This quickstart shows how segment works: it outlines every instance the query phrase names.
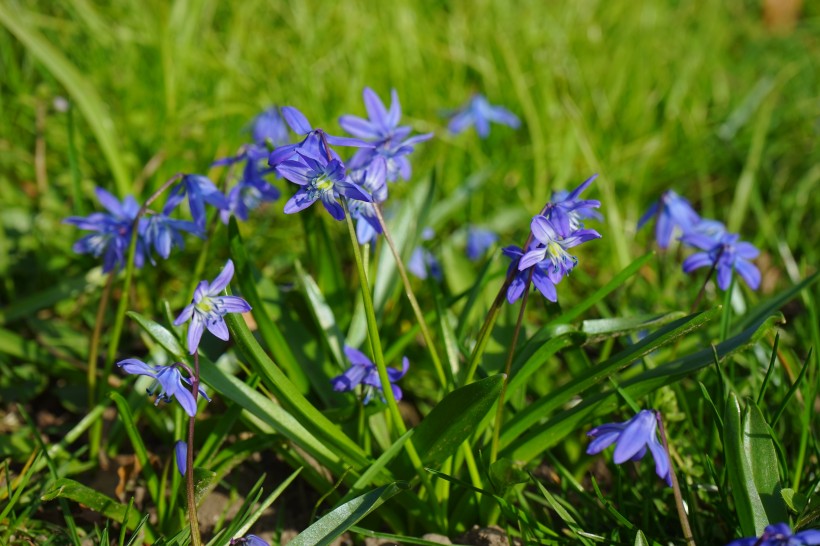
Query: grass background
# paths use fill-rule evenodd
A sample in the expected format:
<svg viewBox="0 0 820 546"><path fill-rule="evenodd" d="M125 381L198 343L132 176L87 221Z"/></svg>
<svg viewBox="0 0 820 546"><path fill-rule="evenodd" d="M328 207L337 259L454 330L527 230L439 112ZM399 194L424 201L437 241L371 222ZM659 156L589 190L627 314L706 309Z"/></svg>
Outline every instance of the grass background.
<svg viewBox="0 0 820 546"><path fill-rule="evenodd" d="M582 265L560 295L569 305L598 287L650 246L650 232L635 232L637 218L664 189L671 188L690 199L703 215L723 220L763 251L758 263L765 278L759 295L743 290L740 304L746 306L807 276L818 264L820 133L820 11L809 1L795 30L778 33L766 27L758 2L483 1L469 2L221 2L205 0L96 3L87 0L24 2L9 0L0 5L0 319L3 329L43 346L55 361L52 370L35 363L30 379L40 391L59 383L61 403L76 410L83 395L69 380L85 357L101 282L94 258L74 256L70 245L80 236L61 219L95 210L94 185L144 198L175 172L206 172L214 159L231 154L245 139L242 130L257 112L272 104L295 106L330 133L340 134L336 120L343 113L362 115L361 88L371 86L383 97L396 88L407 120L418 132L434 131L437 138L418 147L411 160L418 179L435 178L437 199L458 194L469 180L481 180L452 214L435 226L446 265L456 263L446 281L453 293L471 283L458 275L465 264L447 252L460 243L467 222L500 229L504 245L525 238L529 219L556 188L572 188L594 171L600 174L589 196L603 201L603 239L580 251ZM259 268L283 285L294 281L293 258L305 255L302 220L281 214L281 201L257 212L243 230ZM597 305L595 315L605 316L688 308L700 286L681 274L674 255L641 272L641 281L610 305ZM188 251L175 260L141 273L134 306L160 316L158 292L179 307L186 301L199 242L191 241ZM446 134L446 111L462 104L475 91L521 116L522 129L494 128L489 140ZM785 310L790 324L783 340L797 366L819 340L815 290ZM3 337L0 358L5 372L28 361ZM392 187L398 203L414 192L414 183ZM69 100L69 113L54 107L59 96ZM343 227L331 227L332 238L344 238ZM15 400L6 384L4 399Z"/></svg>

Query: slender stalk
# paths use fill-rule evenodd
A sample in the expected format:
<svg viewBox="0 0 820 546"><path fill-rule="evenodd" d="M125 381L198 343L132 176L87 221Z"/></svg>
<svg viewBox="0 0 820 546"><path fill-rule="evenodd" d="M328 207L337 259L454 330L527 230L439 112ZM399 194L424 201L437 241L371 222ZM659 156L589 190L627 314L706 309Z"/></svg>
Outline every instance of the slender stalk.
<svg viewBox="0 0 820 546"><path fill-rule="evenodd" d="M504 371L505 375L498 401L492 438L490 458L490 464L496 461L498 452L500 432L503 420L504 407L506 390L508 385L514 355L517 344L529 294L529 286L532 276L532 270L531 268L527 284L527 288L524 293L513 335L512 341L509 348Z"/></svg>
<svg viewBox="0 0 820 546"><path fill-rule="evenodd" d="M690 311L690 313L694 313L697 309L702 298L704 296L706 287L708 283L715 271L720 257L723 251L722 247L716 256L712 265L698 293Z"/></svg>
<svg viewBox="0 0 820 546"><path fill-rule="evenodd" d="M89 411L97 404L97 369L100 340L105 312L107 305L115 274L112 270L109 274L101 296L96 315L94 330L91 338L87 368L88 407ZM101 430L101 426L94 426L89 433L89 455L91 461L98 456L99 440Z"/></svg>
<svg viewBox="0 0 820 546"><path fill-rule="evenodd" d="M195 417L191 416L189 420L186 455L186 480L188 515L191 533L191 544L194 546L201 546L201 541L198 520L195 494L194 473L194 459L193 454L195 423ZM194 372L191 376L192 393L196 404L198 396L199 386L199 365L198 350L194 354Z"/></svg>
<svg viewBox="0 0 820 546"><path fill-rule="evenodd" d="M367 274L365 270L355 228L346 201L342 199L349 234L360 279L360 284L372 353L382 387L382 392L385 399L392 422L391 429L395 429L395 436L398 437L407 432L391 387L384 358ZM405 441L404 447L420 480L430 496L431 502L435 502L435 493L421 459L413 444L412 439ZM434 507L438 513L437 502Z"/></svg>
<svg viewBox="0 0 820 546"><path fill-rule="evenodd" d="M654 411L659 428L661 440L669 461L669 469L675 502L685 541L687 545L695 546L695 542L683 501L680 486L675 472L662 418L659 411Z"/></svg>
<svg viewBox="0 0 820 546"><path fill-rule="evenodd" d="M430 354L437 376L442 387L447 391L451 387L448 383L442 362L435 347L432 337L425 321L424 316L412 289L404 264L388 229L379 205L374 203L373 206L384 236L392 253L407 296L419 325L421 333Z"/></svg>

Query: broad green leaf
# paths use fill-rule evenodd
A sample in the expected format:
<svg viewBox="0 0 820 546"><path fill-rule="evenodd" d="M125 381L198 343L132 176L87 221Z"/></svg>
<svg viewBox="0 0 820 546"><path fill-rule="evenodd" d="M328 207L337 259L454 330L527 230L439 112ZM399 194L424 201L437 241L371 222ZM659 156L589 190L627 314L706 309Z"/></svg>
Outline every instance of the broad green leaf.
<svg viewBox="0 0 820 546"><path fill-rule="evenodd" d="M257 325L260 336L276 361L304 395L309 391L308 380L290 348L286 339L276 324L265 311L266 305L257 290L253 272L253 265L248 259L246 249L238 228L236 219L232 216L228 228L229 245L231 257L235 264L236 280L243 296L253 308L251 312Z"/></svg>
<svg viewBox="0 0 820 546"><path fill-rule="evenodd" d="M788 511L781 493L782 488L776 449L771 434L771 430L761 412L753 400L747 399L743 419L743 447L751 466L751 475L757 492L763 505L769 523L783 522L788 521Z"/></svg>
<svg viewBox="0 0 820 546"><path fill-rule="evenodd" d="M501 492L506 492L509 487L519 484L527 482L530 477L526 471L509 459L505 458L500 458L489 466L489 478L496 491Z"/></svg>
<svg viewBox="0 0 820 546"><path fill-rule="evenodd" d="M638 530L636 534L635 539L634 546L650 546L650 545L645 536L641 530Z"/></svg>
<svg viewBox="0 0 820 546"><path fill-rule="evenodd" d="M609 377L636 360L664 345L701 327L711 320L719 313L719 309L714 309L681 318L667 325L608 359L589 369L581 375L571 380L548 395L537 400L513 417L505 426L500 439L500 445L504 447L512 443L520 435L529 431L531 427L576 396ZM518 379L515 376L511 384Z"/></svg>
<svg viewBox="0 0 820 546"><path fill-rule="evenodd" d="M288 543L291 546L323 546L329 544L337 537L343 533L390 498L403 491L409 489L409 485L405 482L394 482L394 483L377 488L339 506L321 518L310 526Z"/></svg>
<svg viewBox="0 0 820 546"><path fill-rule="evenodd" d="M250 331L240 314L227 314L225 318L233 340L239 350L246 358L284 408L319 441L325 444L329 449L345 459L352 466L360 468L368 464L368 460L361 448L343 433L341 429L310 403L262 349Z"/></svg>
<svg viewBox="0 0 820 546"><path fill-rule="evenodd" d="M617 409L622 400L616 391L610 390L588 397L578 404L549 418L545 423L530 428L517 437L507 436L508 445L504 443L505 436L502 432L501 442L502 448L501 454L514 460L529 461L544 450L561 442L566 436L597 417L609 414ZM620 384L621 388L634 399L638 399L694 373L707 366L714 364L714 353L711 347L646 371ZM715 346L719 360L755 343L770 331L777 324L783 321L782 315L778 314L772 316L735 336Z"/></svg>
<svg viewBox="0 0 820 546"><path fill-rule="evenodd" d="M470 384L455 390L442 399L415 429L413 444L420 454L425 465L439 464L454 453L462 443L472 435L477 425L490 410L498 398L504 379L503 373Z"/></svg>
<svg viewBox="0 0 820 546"><path fill-rule="evenodd" d="M160 324L133 311L128 311L127 315L138 323L149 336L162 346L173 358L180 361L187 362L187 354L175 335L169 330Z"/></svg>
<svg viewBox="0 0 820 546"><path fill-rule="evenodd" d="M654 329L686 316L684 312L671 312L671 313L637 316L633 317L622 317L588 320L582 322L581 331L588 336L588 343L595 342L644 330Z"/></svg>
<svg viewBox="0 0 820 546"><path fill-rule="evenodd" d="M751 463L750 459L751 453L747 452L743 437L744 433L742 426L741 409L737 397L734 393L730 393L727 401L724 418L724 446L729 485L730 485L741 530L744 536L757 536L762 534L768 522L762 502L753 480Z"/></svg>
<svg viewBox="0 0 820 546"><path fill-rule="evenodd" d="M310 310L317 324L324 335L324 339L337 365L343 369L347 367L343 352L345 341L341 331L338 327L332 308L328 305L319 287L311 276L305 272L297 260L296 265L297 273Z"/></svg>
<svg viewBox="0 0 820 546"><path fill-rule="evenodd" d="M82 504L94 511L120 523L124 523L133 530L139 523L141 518L139 513L134 510L128 510L128 519L125 523L126 513L128 506L117 501L105 495L74 480L66 478L59 478L42 497L45 502L59 498L65 498Z"/></svg>
<svg viewBox="0 0 820 546"><path fill-rule="evenodd" d="M117 191L122 198L129 193L131 186L131 178L125 166L113 121L105 104L101 99L95 88L58 48L54 47L44 36L25 22L26 12L7 3L0 3L0 22L18 39L23 43L29 52L50 71L55 78L62 84L79 107L96 138L107 160L117 187Z"/></svg>

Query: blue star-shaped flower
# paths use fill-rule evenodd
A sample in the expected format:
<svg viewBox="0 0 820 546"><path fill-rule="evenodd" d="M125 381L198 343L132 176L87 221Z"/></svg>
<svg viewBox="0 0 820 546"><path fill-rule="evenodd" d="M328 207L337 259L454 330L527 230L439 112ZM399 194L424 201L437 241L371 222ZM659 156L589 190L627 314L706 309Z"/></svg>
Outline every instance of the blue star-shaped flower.
<svg viewBox="0 0 820 546"><path fill-rule="evenodd" d="M192 417L196 414L196 404L193 394L182 384L184 382L191 386L191 380L182 376L177 365L165 366L158 365L152 366L134 358L128 358L117 363L126 373L147 376L156 380L156 384L146 392L152 396L158 387L160 391L155 400L155 406L161 401L169 403L174 397L187 414ZM198 391L206 400L211 401L201 386Z"/></svg>
<svg viewBox="0 0 820 546"><path fill-rule="evenodd" d="M376 366L366 355L351 347L345 346L344 353L352 364L344 373L331 379L334 390L338 392L352 391L356 386L364 385L366 391L363 403L366 404L371 400L374 389L382 393L382 387ZM387 369L388 378L395 400L400 402L403 394L401 388L394 384L408 372L409 364L407 357L403 357L401 371L391 367Z"/></svg>
<svg viewBox="0 0 820 546"><path fill-rule="evenodd" d="M520 125L520 119L504 107L491 105L482 94L474 94L468 103L456 112L452 117L448 126L449 131L454 134L461 133L469 127L474 126L479 136L485 139L489 134L490 122L506 125L516 130Z"/></svg>
<svg viewBox="0 0 820 546"><path fill-rule="evenodd" d="M194 222L201 231L205 230L206 219L205 204L209 204L221 210L226 210L230 208L227 199L211 180L202 175L190 174L184 176L180 182L171 191L169 197L169 201L179 196L187 195L191 215Z"/></svg>
<svg viewBox="0 0 820 546"><path fill-rule="evenodd" d="M525 253L521 258L518 266L521 271L547 260L551 265L548 269L548 274L551 281L556 284L566 275L570 273L577 263L577 259L568 253L567 249L602 236L597 231L590 229L580 229L573 232L567 237L562 237L552 222L542 215L536 215L531 222L531 230L534 238L538 243L535 248Z"/></svg>
<svg viewBox="0 0 820 546"><path fill-rule="evenodd" d="M269 546L268 543L263 540L257 536L251 534L241 538L235 539L231 539L229 546Z"/></svg>
<svg viewBox="0 0 820 546"><path fill-rule="evenodd" d="M396 90L391 90L391 103L389 111L373 90L366 87L363 93L365 107L369 117L365 119L351 115L340 116L339 123L344 130L354 136L371 142L373 147L359 149L348 162L348 166L354 170L369 168L375 163L381 163L384 174L384 181L394 182L400 177L407 181L411 175L411 168L406 156L414 150L414 145L432 138L432 133L417 135L407 138L411 131L410 126L398 126L401 115L401 108Z"/></svg>
<svg viewBox="0 0 820 546"><path fill-rule="evenodd" d="M382 233L382 229L377 217L374 203L356 200L352 200L347 204L352 218L357 221L356 226L357 240L362 246L375 240L378 235ZM371 193L374 202L380 202L386 199L386 185L384 181L384 165L377 162L372 164L367 169L350 172L349 178L352 182Z"/></svg>
<svg viewBox="0 0 820 546"><path fill-rule="evenodd" d="M663 193L658 201L652 204L638 222L638 230L652 218L656 218L655 231L656 242L660 248L664 249L668 248L675 226L684 233L688 232L701 219L687 200L670 189Z"/></svg>
<svg viewBox="0 0 820 546"><path fill-rule="evenodd" d="M552 200L545 209L544 216L548 218L561 237L566 237L583 227L583 220L591 218L602 219L601 215L595 209L599 208L601 204L599 200L582 200L578 199L581 193L598 177L594 174L571 192L564 191L557 191L553 193Z"/></svg>
<svg viewBox="0 0 820 546"><path fill-rule="evenodd" d="M229 259L220 274L211 283L202 280L195 289L192 303L186 306L174 322L177 327L190 320L187 337L188 349L191 355L196 352L205 328L218 338L224 341L229 340L229 332L223 317L229 313L242 313L250 311L251 307L243 298L236 296L223 296L219 295L229 285L234 273L234 265Z"/></svg>
<svg viewBox="0 0 820 546"><path fill-rule="evenodd" d="M599 453L614 443L616 447L613 456L613 461L617 464L621 464L629 460L637 461L643 458L648 449L653 455L656 465L656 474L671 486L670 462L666 451L657 438L657 421L658 417L653 410L643 410L626 422L605 424L594 428L587 433L588 437L593 438L588 447L586 453L590 455Z"/></svg>
<svg viewBox="0 0 820 546"><path fill-rule="evenodd" d="M172 218L169 216L181 200L181 196L169 198L161 213L149 216L140 226L140 233L144 241L146 249L153 247L158 254L164 259L168 259L172 247L184 248L184 239L181 232L191 233L201 238L205 237L203 232L194 222Z"/></svg>
<svg viewBox="0 0 820 546"><path fill-rule="evenodd" d="M104 189L98 187L94 190L98 200L108 212L106 213L95 212L86 217L70 217L65 219L64 223L73 224L81 229L94 232L83 237L73 245L73 251L79 254L91 254L96 257L103 256L103 272L107 273L123 265L131 239L134 223L141 207L132 196L128 196L121 202L115 197ZM135 260L136 267L143 267L145 254L145 246L142 238L138 238Z"/></svg>
<svg viewBox="0 0 820 546"><path fill-rule="evenodd" d="M716 267L718 286L725 291L730 285L733 271L736 271L751 289L755 290L760 286L761 276L759 270L750 260L756 258L759 254L759 250L750 243L739 240L739 235L725 232L716 238L693 231L683 235L680 240L687 244L703 250L688 257L682 264L684 272L689 273L701 267Z"/></svg>
<svg viewBox="0 0 820 546"><path fill-rule="evenodd" d="M330 214L337 220L341 220L345 218L343 207L337 201L340 195L355 200L367 202L372 202L372 198L355 183L347 178L344 165L337 159L328 160L322 156L314 157L297 153L293 159L284 161L276 166L276 171L288 180L302 186L285 205L284 212L290 214L303 210L319 200Z"/></svg>

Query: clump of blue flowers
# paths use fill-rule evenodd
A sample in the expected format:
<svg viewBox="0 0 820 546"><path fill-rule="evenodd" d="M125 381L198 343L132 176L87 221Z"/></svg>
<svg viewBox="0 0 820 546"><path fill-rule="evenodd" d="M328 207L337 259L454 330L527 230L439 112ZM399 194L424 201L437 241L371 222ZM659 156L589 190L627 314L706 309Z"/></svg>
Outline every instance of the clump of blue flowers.
<svg viewBox="0 0 820 546"><path fill-rule="evenodd" d="M650 207L637 224L639 229L652 218L656 219L655 236L658 246L665 250L668 246L676 229L681 233L680 239L682 243L699 251L685 259L682 265L683 272L690 273L702 267L710 267L709 274L717 271L717 283L720 289L726 291L730 286L733 273L737 272L747 285L754 290L759 289L761 278L760 271L751 261L759 255L759 250L749 242L741 241L739 234L730 233L722 223L716 220L701 218L688 201L670 189L662 194L660 199Z"/></svg>
<svg viewBox="0 0 820 546"><path fill-rule="evenodd" d="M378 391L384 400L382 393L383 389L376 366L366 355L354 348L345 345L344 351L351 365L344 373L331 379L331 383L335 391L340 392L351 391L361 384L365 388L363 404L367 404L371 399L374 391ZM397 402L402 399L402 390L396 383L407 373L409 366L409 361L406 356L402 358L402 369L388 368L387 372L394 398Z"/></svg>
<svg viewBox="0 0 820 546"><path fill-rule="evenodd" d="M458 134L473 126L480 137L485 139L489 134L491 122L504 125L516 129L521 125L518 117L506 108L492 105L482 94L474 94L469 101L452 115L447 129L453 134Z"/></svg>
<svg viewBox="0 0 820 546"><path fill-rule="evenodd" d="M612 460L618 465L630 460L635 461L641 460L649 450L655 459L656 467L656 474L671 487L672 483L670 462L666 451L657 438L658 414L651 410L643 410L626 422L604 424L594 428L587 433L588 437L593 438L588 447L586 453L591 455L599 453L611 445L616 444Z"/></svg>
<svg viewBox="0 0 820 546"><path fill-rule="evenodd" d="M594 180L595 176L588 179L577 188L568 194L559 194L559 200L549 202L538 216L533 217L530 228L531 233L525 250L517 246L508 246L503 249L503 254L512 260L507 275L512 277L507 290L507 301L513 303L521 297L531 282L545 298L553 302L557 301L556 285L573 270L577 263L577 258L569 253L568 249L602 236L597 231L585 228L583 221L588 218L595 218L597 213L594 209L600 207L600 201L579 199L580 195Z"/></svg>
<svg viewBox="0 0 820 546"><path fill-rule="evenodd" d="M229 313L242 313L251 311L251 307L242 297L219 295L226 289L234 274L233 262L229 259L222 271L212 282L202 281L197 286L191 303L186 306L174 322L175 326L180 326L186 322L191 321L187 335L187 344L189 352L193 354L197 351L200 341L205 329L224 341L229 340L229 332L223 316Z"/></svg>
<svg viewBox="0 0 820 546"><path fill-rule="evenodd" d="M768 525L760 537L751 537L738 539L731 542L726 546L813 546L820 545L820 530L811 529L793 533L788 524L784 523L775 523L777 524Z"/></svg>

